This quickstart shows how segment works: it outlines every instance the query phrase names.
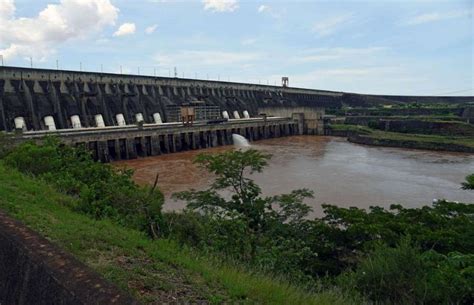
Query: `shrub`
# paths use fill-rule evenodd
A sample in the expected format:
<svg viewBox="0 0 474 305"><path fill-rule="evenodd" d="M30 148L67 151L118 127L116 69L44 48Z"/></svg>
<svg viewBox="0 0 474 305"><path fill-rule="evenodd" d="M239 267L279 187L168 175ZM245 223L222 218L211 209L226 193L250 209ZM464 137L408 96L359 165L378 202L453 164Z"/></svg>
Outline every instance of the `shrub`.
<svg viewBox="0 0 474 305"><path fill-rule="evenodd" d="M7 134L4 132L0 131L0 159L6 156L14 147L14 140L12 136Z"/></svg>
<svg viewBox="0 0 474 305"><path fill-rule="evenodd" d="M407 237L402 239L395 248L382 244L376 245L374 249L360 261L354 271L343 274L338 279L340 284L350 290L355 289L375 303L392 304L472 304L474 282L473 271L474 266L473 255L464 255L460 254L444 256L433 250L422 252L420 248L412 243L411 239Z"/></svg>
<svg viewBox="0 0 474 305"><path fill-rule="evenodd" d="M79 204L73 208L97 219L108 217L115 220L126 226L137 228L146 231L153 236L157 236L160 230L157 226L161 220L161 209L163 202L163 195L154 188L142 187L135 184L131 178L133 173L128 170L116 170L109 165L94 162L89 152L80 147L76 148L61 144L57 138L46 138L41 145L31 142L23 143L10 152L4 159L5 164L16 168L25 173L39 177L53 184L59 191L79 198Z"/></svg>
<svg viewBox="0 0 474 305"><path fill-rule="evenodd" d="M367 126L370 128L375 129L379 129L379 122L375 120L371 120L369 121Z"/></svg>
<svg viewBox="0 0 474 305"><path fill-rule="evenodd" d="M465 180L467 180L466 181L462 183L462 188L468 190L474 190L474 174L470 174L472 175L467 176Z"/></svg>

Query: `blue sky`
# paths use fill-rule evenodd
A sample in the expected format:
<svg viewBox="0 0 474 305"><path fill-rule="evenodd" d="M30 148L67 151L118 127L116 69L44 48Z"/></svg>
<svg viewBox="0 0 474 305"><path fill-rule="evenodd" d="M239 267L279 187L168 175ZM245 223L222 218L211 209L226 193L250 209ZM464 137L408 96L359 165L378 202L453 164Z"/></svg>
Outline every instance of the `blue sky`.
<svg viewBox="0 0 474 305"><path fill-rule="evenodd" d="M56 68L56 60L62 69L79 70L81 62L83 70L107 72L124 73L139 74L168 76L176 66L179 77L214 79L267 84L279 84L282 76L290 77L290 86L378 94L433 95L474 95L473 65L474 51L473 0L431 1L289 1L190 0L184 1L162 0L33 0L0 0L0 52L6 65L29 66L31 56L35 68Z"/></svg>

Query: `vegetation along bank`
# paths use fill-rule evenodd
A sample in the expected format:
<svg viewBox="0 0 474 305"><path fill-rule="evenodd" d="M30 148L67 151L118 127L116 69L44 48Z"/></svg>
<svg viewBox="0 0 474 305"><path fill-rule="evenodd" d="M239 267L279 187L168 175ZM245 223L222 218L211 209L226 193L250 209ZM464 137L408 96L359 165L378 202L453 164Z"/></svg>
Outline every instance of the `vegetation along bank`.
<svg viewBox="0 0 474 305"><path fill-rule="evenodd" d="M13 149L3 147L0 165L0 208L29 226L71 253L108 279L146 304L177 301L184 302L261 304L472 304L474 297L474 205L442 201L418 209L409 209L395 204L388 210L376 206L368 210L324 205L325 217L309 219L310 207L304 203L316 195L305 189L270 197L263 196L260 188L251 178L252 173L264 170L270 156L255 150L235 151L199 156L195 161L216 176L214 182L208 190L184 192L174 195L189 203L182 213L166 213L162 211L163 197L158 187L141 187L131 181L131 171L116 171L110 165L93 162L87 150L65 146L52 137L41 144L24 143ZM474 176L470 175L462 186L469 193L474 187ZM218 195L223 188L233 193L230 198Z"/></svg>

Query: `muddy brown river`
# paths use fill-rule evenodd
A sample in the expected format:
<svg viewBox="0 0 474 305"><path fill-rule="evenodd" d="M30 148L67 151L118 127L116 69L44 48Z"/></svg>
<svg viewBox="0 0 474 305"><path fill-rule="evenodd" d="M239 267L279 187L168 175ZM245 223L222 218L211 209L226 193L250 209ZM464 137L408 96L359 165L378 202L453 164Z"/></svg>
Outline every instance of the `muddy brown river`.
<svg viewBox="0 0 474 305"><path fill-rule="evenodd" d="M294 136L253 142L252 147L272 154L273 156L264 172L252 176L262 188L265 195L273 195L289 192L294 189L307 188L315 191L315 198L306 202L314 208L314 215L321 215L321 203L328 203L346 207L353 206L364 208L374 205L387 207L397 202L408 207L418 207L429 204L437 197L462 202L474 203L474 192L460 189L460 185L466 175L474 172L474 155L470 154L366 146L350 143L341 138L314 136ZM185 203L171 199L171 193L192 189L203 189L209 186L214 177L191 162L198 153L213 153L236 148L228 146L194 151L190 151L140 159L115 162L115 166L135 169L134 180L141 184L153 184L156 174L159 173L159 186L165 195L166 201L165 210L183 209Z"/></svg>

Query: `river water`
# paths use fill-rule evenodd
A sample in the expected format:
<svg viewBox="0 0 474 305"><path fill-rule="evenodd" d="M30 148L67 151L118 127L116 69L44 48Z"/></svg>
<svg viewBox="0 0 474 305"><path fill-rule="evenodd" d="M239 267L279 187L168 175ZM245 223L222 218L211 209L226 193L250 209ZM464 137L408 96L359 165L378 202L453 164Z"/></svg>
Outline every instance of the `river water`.
<svg viewBox="0 0 474 305"><path fill-rule="evenodd" d="M408 207L418 207L430 204L434 198L443 198L455 201L474 203L474 192L460 189L460 185L466 175L474 173L474 154L468 154L367 146L350 143L341 138L314 136L295 136L253 142L252 147L272 154L273 156L264 172L253 175L254 180L259 184L266 195L285 193L298 188L307 188L315 191L315 198L305 202L313 207L313 215L321 215L321 203L327 203L345 207L354 206L365 208L373 205L388 207L396 202ZM191 162L198 153L212 153L235 149L231 146L227 146L194 151L190 151L140 159L115 162L115 166L135 169L134 179L139 184L152 184L159 173L158 185L165 195L166 201L165 210L174 210L183 208L185 204L171 199L171 193L192 189L205 189L212 181L212 176Z"/></svg>

